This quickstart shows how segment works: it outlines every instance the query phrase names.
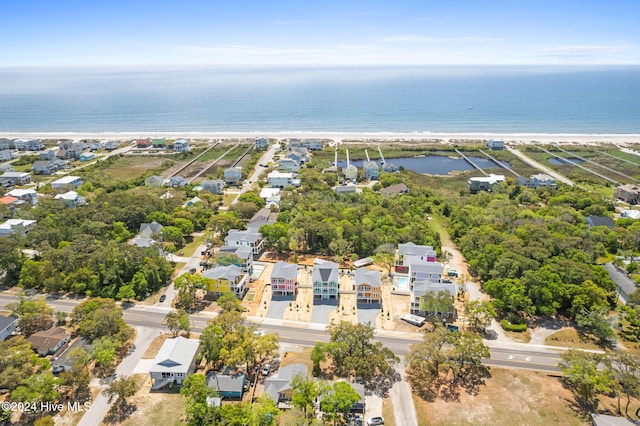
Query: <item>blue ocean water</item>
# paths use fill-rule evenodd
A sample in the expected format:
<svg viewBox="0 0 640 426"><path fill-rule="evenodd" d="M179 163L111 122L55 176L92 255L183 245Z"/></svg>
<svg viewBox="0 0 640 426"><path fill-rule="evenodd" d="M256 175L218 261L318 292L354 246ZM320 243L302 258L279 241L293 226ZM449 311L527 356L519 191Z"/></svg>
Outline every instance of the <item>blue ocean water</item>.
<svg viewBox="0 0 640 426"><path fill-rule="evenodd" d="M77 69L0 69L0 132L280 132L287 131L402 132L593 133L640 133L640 67L593 68L437 67L373 68L219 68L215 69L199 68L157 70Z"/></svg>

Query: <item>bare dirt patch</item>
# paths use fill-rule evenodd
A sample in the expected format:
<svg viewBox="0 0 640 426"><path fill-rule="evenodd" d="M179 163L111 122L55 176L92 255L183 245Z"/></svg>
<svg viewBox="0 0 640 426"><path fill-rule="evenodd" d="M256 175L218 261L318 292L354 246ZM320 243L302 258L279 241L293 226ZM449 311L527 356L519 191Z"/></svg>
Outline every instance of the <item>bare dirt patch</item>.
<svg viewBox="0 0 640 426"><path fill-rule="evenodd" d="M139 391L129 400L136 408L133 414L125 421L121 424L127 426L149 426L181 424L185 410L185 398L179 394L179 388L157 391L151 391L151 380L147 374L140 374L135 376L139 379L140 387Z"/></svg>
<svg viewBox="0 0 640 426"><path fill-rule="evenodd" d="M572 408L574 398L572 393L564 387L560 379L537 372L491 368L492 377L486 380L485 386L481 387L479 394L475 396L462 392L459 401L447 402L440 400L431 403L414 396L419 426L435 425L513 425L543 426L550 425L589 425L588 419L575 413Z"/></svg>

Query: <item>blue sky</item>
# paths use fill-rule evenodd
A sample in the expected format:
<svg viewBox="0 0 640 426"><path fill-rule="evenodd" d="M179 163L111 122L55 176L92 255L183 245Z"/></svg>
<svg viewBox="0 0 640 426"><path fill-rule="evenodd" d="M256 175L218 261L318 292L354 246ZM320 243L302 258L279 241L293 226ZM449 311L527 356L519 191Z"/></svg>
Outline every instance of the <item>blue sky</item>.
<svg viewBox="0 0 640 426"><path fill-rule="evenodd" d="M537 0L485 1L481 0L363 1L281 1L151 0L147 1L125 0L59 0L2 1L0 7L0 67L85 66L222 65L378 65L473 64L640 64L640 0Z"/></svg>

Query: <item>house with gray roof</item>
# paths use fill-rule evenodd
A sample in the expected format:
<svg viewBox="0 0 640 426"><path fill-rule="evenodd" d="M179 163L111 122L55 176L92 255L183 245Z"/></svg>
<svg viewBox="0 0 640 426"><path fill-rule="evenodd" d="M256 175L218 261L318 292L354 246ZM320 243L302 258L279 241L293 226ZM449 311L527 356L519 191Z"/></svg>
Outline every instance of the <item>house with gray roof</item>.
<svg viewBox="0 0 640 426"><path fill-rule="evenodd" d="M380 190L381 195L387 195L385 196L394 195L398 195L405 194L409 192L409 188L403 183L398 183L400 184L391 185Z"/></svg>
<svg viewBox="0 0 640 426"><path fill-rule="evenodd" d="M265 240L261 233L246 230L231 229L228 233L224 240L226 246L238 246L249 247L252 249L254 256L259 256L265 248Z"/></svg>
<svg viewBox="0 0 640 426"><path fill-rule="evenodd" d="M298 268L297 264L292 264L284 261L280 261L274 264L270 278L272 293L276 293L282 295L295 295L298 287Z"/></svg>
<svg viewBox="0 0 640 426"><path fill-rule="evenodd" d="M242 168L237 166L235 167L231 167L224 170L224 180L227 184L231 185L235 185L239 183L242 179Z"/></svg>
<svg viewBox="0 0 640 426"><path fill-rule="evenodd" d="M0 150L0 161L8 161L12 159L13 158L13 154L12 150L8 149L3 149L5 150Z"/></svg>
<svg viewBox="0 0 640 426"><path fill-rule="evenodd" d="M441 279L444 267L441 263L437 262L413 262L409 264L409 270L408 274L410 286L410 288L413 288L414 282L424 280L433 280L438 281Z"/></svg>
<svg viewBox="0 0 640 426"><path fill-rule="evenodd" d="M432 310L424 310L420 309L420 301L423 296L429 292L432 292L436 294L442 291L449 293L452 299L454 298L457 293L456 285L453 283L443 283L430 279L422 279L414 282L411 289L410 308L411 313L415 315L424 316L439 315L446 319L453 320L455 319L455 309L451 312L439 312Z"/></svg>
<svg viewBox="0 0 640 426"><path fill-rule="evenodd" d="M236 256L233 259L233 263L227 263L230 264L234 264L240 267L242 271L250 277L253 273L254 269L253 262L253 253L250 247L227 246L223 246L218 249L217 255L222 255L226 254ZM226 266L226 264L218 263L222 266Z"/></svg>
<svg viewBox="0 0 640 426"><path fill-rule="evenodd" d="M163 344L155 358L149 372L150 377L152 381L152 389L159 389L170 383L181 385L186 378L196 370L195 359L200 344L199 340L185 338L182 336L166 340Z"/></svg>
<svg viewBox="0 0 640 426"><path fill-rule="evenodd" d="M0 315L0 341L3 341L14 333L18 325L18 317L11 315L8 316Z"/></svg>
<svg viewBox="0 0 640 426"><path fill-rule="evenodd" d="M312 274L312 283L314 298L327 299L337 299L339 287L339 265L333 262L316 258L314 260L314 264Z"/></svg>
<svg viewBox="0 0 640 426"><path fill-rule="evenodd" d="M146 186L159 187L163 186L165 181L163 177L158 175L154 175L147 177L145 180L145 184Z"/></svg>
<svg viewBox="0 0 640 426"><path fill-rule="evenodd" d="M31 182L31 175L26 172L18 172L8 171L0 175L0 185L5 186L22 185L27 184Z"/></svg>
<svg viewBox="0 0 640 426"><path fill-rule="evenodd" d="M280 408L289 408L292 396L293 390L291 386L291 382L293 378L299 375L306 378L307 376L307 366L304 364L296 363L280 368L277 375L265 379L264 386L264 392L270 395Z"/></svg>
<svg viewBox="0 0 640 426"><path fill-rule="evenodd" d="M225 183L223 180L205 180L200 183L203 190L210 192L214 194L223 194Z"/></svg>
<svg viewBox="0 0 640 426"><path fill-rule="evenodd" d="M379 178L379 167L378 165L375 161L371 160L370 161L366 161L363 165L364 172L365 174L365 178L369 180L378 180Z"/></svg>
<svg viewBox="0 0 640 426"><path fill-rule="evenodd" d="M203 277L208 279L210 282L207 286L208 295L218 296L227 292L233 292L238 299L242 299L248 290L247 285L247 276L242 270L242 268L234 264L224 266L217 266L202 273Z"/></svg>
<svg viewBox="0 0 640 426"><path fill-rule="evenodd" d="M138 234L128 244L143 248L151 247L153 245L157 243L157 242L154 238L159 234L163 227L162 225L154 221L151 223L144 223L140 224L140 228Z"/></svg>
<svg viewBox="0 0 640 426"><path fill-rule="evenodd" d="M297 173L300 169L300 163L290 158L286 158L279 160L277 169L280 171L285 172L290 172Z"/></svg>
<svg viewBox="0 0 640 426"><path fill-rule="evenodd" d="M380 303L381 297L381 284L380 273L378 270L374 270L363 268L357 268L354 273L354 279L356 287L356 297L357 303Z"/></svg>
<svg viewBox="0 0 640 426"><path fill-rule="evenodd" d="M254 147L259 150L264 150L268 148L269 144L269 139L265 137L256 137L254 140Z"/></svg>
<svg viewBox="0 0 640 426"><path fill-rule="evenodd" d="M242 399L246 381L246 375L239 372L235 374L223 374L215 372L211 372L206 375L207 381L207 386L215 391L224 399Z"/></svg>

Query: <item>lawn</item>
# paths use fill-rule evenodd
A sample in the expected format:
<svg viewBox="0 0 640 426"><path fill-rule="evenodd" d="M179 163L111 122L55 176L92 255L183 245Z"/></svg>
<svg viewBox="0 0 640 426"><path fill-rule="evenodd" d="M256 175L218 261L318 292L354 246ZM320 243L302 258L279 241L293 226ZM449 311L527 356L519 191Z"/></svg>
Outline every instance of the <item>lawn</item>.
<svg viewBox="0 0 640 426"><path fill-rule="evenodd" d="M572 328L564 328L546 338L545 341L545 345L555 346L579 349L600 350L602 349L592 341L580 336L576 330Z"/></svg>
<svg viewBox="0 0 640 426"><path fill-rule="evenodd" d="M126 156L116 156L112 157L107 161L100 163L102 172L112 178L121 181L137 177L149 171L161 167L164 162L173 163L173 159L157 156L139 156L130 155ZM109 163L104 167L101 165Z"/></svg>
<svg viewBox="0 0 640 426"><path fill-rule="evenodd" d="M452 425L526 425L530 426L563 425L585 425L590 424L586 416L582 417L573 410L572 405L574 399L572 393L564 387L560 379L537 372L520 370L509 370L492 367L490 371L492 377L486 380L485 386L481 387L478 395L472 395L462 392L458 401L448 402L439 399L434 402L427 402L414 395L414 402L418 418L418 426Z"/></svg>

